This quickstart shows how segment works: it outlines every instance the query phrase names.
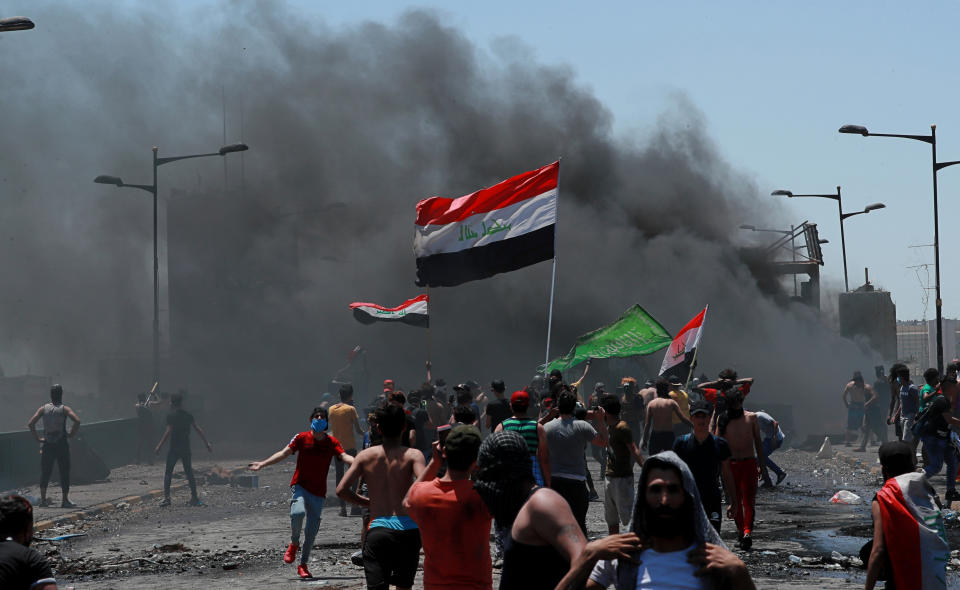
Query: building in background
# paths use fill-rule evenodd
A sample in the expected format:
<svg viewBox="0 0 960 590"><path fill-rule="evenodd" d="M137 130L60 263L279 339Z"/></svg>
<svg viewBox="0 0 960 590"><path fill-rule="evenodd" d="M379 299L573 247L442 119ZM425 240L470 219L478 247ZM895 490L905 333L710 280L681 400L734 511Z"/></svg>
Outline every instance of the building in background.
<svg viewBox="0 0 960 590"><path fill-rule="evenodd" d="M913 320L909 321L898 321L896 329L897 335L897 358L909 367L912 375L920 376L928 368L936 365L936 325L935 320ZM960 320L943 318L943 346L945 363L949 363L958 356L960 337Z"/></svg>
<svg viewBox="0 0 960 590"><path fill-rule="evenodd" d="M875 288L868 280L865 284L850 292L839 294L839 318L841 335L852 340L861 340L878 354L877 361L887 366L901 357L898 347L898 323L896 319L896 307L889 292Z"/></svg>

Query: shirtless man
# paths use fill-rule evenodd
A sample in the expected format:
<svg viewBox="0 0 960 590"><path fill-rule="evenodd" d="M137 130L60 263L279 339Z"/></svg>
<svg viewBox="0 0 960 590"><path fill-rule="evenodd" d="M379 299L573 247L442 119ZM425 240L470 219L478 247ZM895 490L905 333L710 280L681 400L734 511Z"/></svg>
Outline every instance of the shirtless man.
<svg viewBox="0 0 960 590"><path fill-rule="evenodd" d="M748 551L752 545L751 535L754 521L754 509L758 478L758 465L764 482L770 479L765 463L758 420L755 413L744 411L742 394L736 388L727 393L725 413L717 418L716 428L713 434L725 438L729 445L731 454L730 463L736 494L735 503L728 506L727 515L735 520L738 528L739 546Z"/></svg>
<svg viewBox="0 0 960 590"><path fill-rule="evenodd" d="M403 507L403 500L413 482L426 469L423 454L416 449L405 447L400 443L406 420L404 409L394 404L376 411L376 422L383 439L382 444L364 450L359 453L337 487L337 497L369 509L371 519L363 549L363 559L367 588L373 590L387 590L391 584L400 589L412 588L419 561L421 542L419 529ZM368 497L361 496L350 487L362 476L367 483Z"/></svg>
<svg viewBox="0 0 960 590"><path fill-rule="evenodd" d="M851 433L854 440L856 439L863 427L864 421L866 404L875 402L877 394L870 385L865 384L861 371L855 371L851 381L846 384L842 395L842 399L847 409L847 426L845 438L845 446L851 446Z"/></svg>
<svg viewBox="0 0 960 590"><path fill-rule="evenodd" d="M642 450L646 450L649 443L650 455L654 455L662 451L672 450L675 438L673 427L673 417L677 416L679 420L692 428L690 419L683 415L677 402L670 397L670 384L668 380L661 377L655 382L656 397L646 405L646 412Z"/></svg>

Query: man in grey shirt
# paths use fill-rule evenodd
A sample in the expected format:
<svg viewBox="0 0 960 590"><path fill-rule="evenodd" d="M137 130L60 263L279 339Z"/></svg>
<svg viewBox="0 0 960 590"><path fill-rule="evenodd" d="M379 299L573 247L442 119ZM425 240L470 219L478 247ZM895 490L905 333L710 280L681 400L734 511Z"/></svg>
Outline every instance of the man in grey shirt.
<svg viewBox="0 0 960 590"><path fill-rule="evenodd" d="M608 435L602 408L597 409L599 432L587 421L575 419L576 398L572 393L564 391L558 396L557 403L559 417L544 425L549 452L551 468L551 476L550 487L562 496L567 501L576 520L586 536L585 518L589 504L589 499L586 481L586 469L585 448L588 442L600 447L606 447Z"/></svg>

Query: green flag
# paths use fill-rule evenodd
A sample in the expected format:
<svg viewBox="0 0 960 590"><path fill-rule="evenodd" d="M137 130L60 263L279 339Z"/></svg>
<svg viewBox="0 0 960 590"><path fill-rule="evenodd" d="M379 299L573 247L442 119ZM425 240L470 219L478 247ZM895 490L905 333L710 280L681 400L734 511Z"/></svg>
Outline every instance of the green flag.
<svg viewBox="0 0 960 590"><path fill-rule="evenodd" d="M638 355L647 355L663 349L671 343L672 339L668 332L637 303L625 312L617 321L581 336L567 355L553 360L547 365L546 370L567 370L591 358L628 357Z"/></svg>

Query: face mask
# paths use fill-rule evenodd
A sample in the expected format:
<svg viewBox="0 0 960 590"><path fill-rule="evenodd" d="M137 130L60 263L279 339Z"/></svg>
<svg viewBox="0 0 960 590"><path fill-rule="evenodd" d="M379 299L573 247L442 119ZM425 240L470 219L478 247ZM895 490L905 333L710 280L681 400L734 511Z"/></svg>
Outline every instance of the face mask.
<svg viewBox="0 0 960 590"><path fill-rule="evenodd" d="M327 420L320 418L314 418L311 422L311 429L318 433L325 431L327 428Z"/></svg>

